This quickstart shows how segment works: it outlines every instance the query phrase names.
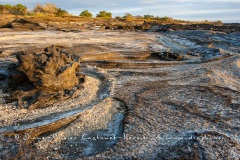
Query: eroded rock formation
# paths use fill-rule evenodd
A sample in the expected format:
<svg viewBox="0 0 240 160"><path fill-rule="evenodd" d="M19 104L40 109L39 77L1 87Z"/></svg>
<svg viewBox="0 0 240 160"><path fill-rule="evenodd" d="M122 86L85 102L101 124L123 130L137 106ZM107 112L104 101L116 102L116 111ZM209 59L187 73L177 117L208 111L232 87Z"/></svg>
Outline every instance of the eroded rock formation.
<svg viewBox="0 0 240 160"><path fill-rule="evenodd" d="M79 57L72 55L62 51L61 47L51 46L38 51L18 52L17 54L17 58L19 62L18 72L12 77L12 81L17 79L16 85L21 83L25 83L25 87L19 88L19 87L12 93L13 97L17 97L20 106L27 105L26 107L30 109L46 107L47 105L51 104L56 100L60 100L68 98L75 94L76 88L79 84L79 80L84 76L76 73L79 68L80 64ZM23 94L22 92L26 87L26 83L30 84L31 83L33 84L32 88Z"/></svg>

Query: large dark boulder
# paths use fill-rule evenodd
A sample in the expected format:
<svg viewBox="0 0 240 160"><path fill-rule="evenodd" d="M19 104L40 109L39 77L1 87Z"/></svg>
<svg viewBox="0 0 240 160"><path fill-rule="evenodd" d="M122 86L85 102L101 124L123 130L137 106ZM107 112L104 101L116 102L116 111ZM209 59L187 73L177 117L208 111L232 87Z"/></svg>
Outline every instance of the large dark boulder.
<svg viewBox="0 0 240 160"><path fill-rule="evenodd" d="M78 78L76 74L76 70L78 69L80 64L77 58L72 56L67 53L63 52L60 47L52 46L36 52L20 52L17 56L18 60L20 64L19 69L26 74L30 81L35 85L37 89L47 92L57 92L62 91L66 89L71 89L79 83Z"/></svg>
<svg viewBox="0 0 240 160"><path fill-rule="evenodd" d="M42 108L52 104L57 100L63 100L73 96L82 80L84 76L78 73L77 72L80 66L80 58L77 56L68 54L61 49L63 47L51 46L41 50L24 52L22 51L17 53L17 58L19 62L19 66L17 69L19 80L22 77L27 77L27 79L24 79L25 83L22 82L18 84L15 84L12 93L11 99L16 100L17 98L20 107L28 108L31 109ZM12 78L12 82L15 78Z"/></svg>

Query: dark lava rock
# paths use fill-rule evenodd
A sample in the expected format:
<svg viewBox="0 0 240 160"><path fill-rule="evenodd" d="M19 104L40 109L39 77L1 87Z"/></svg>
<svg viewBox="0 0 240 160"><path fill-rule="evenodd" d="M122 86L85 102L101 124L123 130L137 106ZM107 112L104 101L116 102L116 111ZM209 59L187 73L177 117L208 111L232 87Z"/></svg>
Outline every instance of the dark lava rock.
<svg viewBox="0 0 240 160"><path fill-rule="evenodd" d="M108 122L108 126L107 129L101 129L85 133L77 137L72 137L63 142L62 143L61 152L63 157L67 159L75 159L87 156L89 156L97 154L111 147L121 139L123 139L123 121L125 117L127 110L125 103L117 99L118 100L120 104L118 108L118 112L113 115L112 119Z"/></svg>
<svg viewBox="0 0 240 160"><path fill-rule="evenodd" d="M1 72L0 75L0 81L1 81L6 79L5 75L1 75Z"/></svg>
<svg viewBox="0 0 240 160"><path fill-rule="evenodd" d="M190 24L186 25L180 24L170 24L166 25L159 25L159 29L155 31L162 32L171 31L188 30L206 30L221 31L229 33L234 32L239 32L240 30L239 26L236 24L225 24L221 26L219 26L211 24Z"/></svg>
<svg viewBox="0 0 240 160"><path fill-rule="evenodd" d="M20 143L16 142L15 139L16 138L4 137L1 135L0 136L0 159L15 159L13 158L17 155L19 150L20 150Z"/></svg>
<svg viewBox="0 0 240 160"><path fill-rule="evenodd" d="M237 142L236 142L232 140L228 137L219 133L211 131L206 131L201 133L197 133L197 132L189 134L180 138L182 139L175 142L171 145L169 146L165 146L165 148L159 153L158 153L157 157L164 160L175 160L188 159L197 160L202 159L200 160L211 159L236 159L232 157L236 154L238 146Z"/></svg>
<svg viewBox="0 0 240 160"><path fill-rule="evenodd" d="M13 21L6 24L1 27L2 28L9 28L19 30L41 30L46 28L44 27L38 23L33 22L23 19L15 19L17 20L13 20Z"/></svg>
<svg viewBox="0 0 240 160"><path fill-rule="evenodd" d="M164 52L159 54L159 59L163 60L172 61L178 61L183 59L183 55L182 55L179 53Z"/></svg>
<svg viewBox="0 0 240 160"><path fill-rule="evenodd" d="M70 56L68 53L62 52L60 47L52 46L38 52L20 52L17 56L18 60L20 64L19 69L26 74L30 81L40 90L47 92L55 92L62 91L66 89L71 89L79 83L78 78L76 75L76 71L80 64L78 58Z"/></svg>
<svg viewBox="0 0 240 160"><path fill-rule="evenodd" d="M181 140L177 142L176 143L176 144L170 147L166 147L166 151L164 151L159 154L158 153L158 158L166 160L170 160L176 159L180 160L181 159L190 159L194 160L205 159L202 153L203 152L203 148L200 147L199 144L197 140Z"/></svg>
<svg viewBox="0 0 240 160"><path fill-rule="evenodd" d="M11 99L18 99L18 103L20 107L27 102L30 109L45 107L51 104L56 100L60 100L65 99L72 96L76 90L73 88L79 84L79 79L82 79L83 76L76 73L80 66L79 57L72 55L62 51L62 47L51 46L42 50L30 52L18 52L17 57L19 64L18 70L14 72L17 74L12 74L12 79L10 83L13 89L12 95Z"/></svg>

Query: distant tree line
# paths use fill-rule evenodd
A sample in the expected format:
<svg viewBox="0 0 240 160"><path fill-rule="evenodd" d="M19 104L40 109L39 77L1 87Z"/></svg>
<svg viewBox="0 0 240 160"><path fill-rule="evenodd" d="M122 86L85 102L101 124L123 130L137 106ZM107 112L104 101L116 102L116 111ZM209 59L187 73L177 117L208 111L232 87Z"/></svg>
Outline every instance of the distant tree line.
<svg viewBox="0 0 240 160"><path fill-rule="evenodd" d="M67 11L57 7L55 4L49 3L44 4L46 5L37 4L33 10L33 13L49 14L54 14L58 16L62 16L70 14Z"/></svg>
<svg viewBox="0 0 240 160"><path fill-rule="evenodd" d="M13 6L9 4L4 5L0 4L0 13L3 14L12 14L19 15L23 15L27 14L27 7L21 4L18 4Z"/></svg>
<svg viewBox="0 0 240 160"><path fill-rule="evenodd" d="M57 7L55 4L46 3L45 5L37 4L33 10L34 11L29 11L27 7L21 4L13 5L8 4L4 5L0 4L0 14L6 14L23 15L32 15L47 14L51 14L59 16L61 16L69 14L67 11Z"/></svg>
<svg viewBox="0 0 240 160"><path fill-rule="evenodd" d="M96 16L96 17L111 18L112 18L112 13L110 12L104 11L100 11ZM87 10L83 10L85 11L81 12L79 16L84 17L92 17L92 13L91 13Z"/></svg>
<svg viewBox="0 0 240 160"><path fill-rule="evenodd" d="M47 15L64 16L71 15L65 10L57 7L55 4L51 3L46 3L45 5L37 4L32 11L28 10L29 9L25 6L21 4L13 5L8 4L4 5L0 4L0 14L6 14L23 15L38 16ZM169 17L162 17L146 14L148 15L139 16L141 15L134 16L130 13L126 13L123 17L120 16L114 17L119 20L125 19L123 20L132 20L143 19L146 21L152 21L154 20L159 22L170 23L181 23L186 21L178 20L174 20L173 18ZM108 18L112 18L112 13L110 12L105 11L101 11L95 16L97 17ZM87 10L85 10L81 12L79 16L82 17L92 17L93 15L92 13ZM218 25L222 25L224 23L220 20L212 22L209 22L206 20L201 23Z"/></svg>

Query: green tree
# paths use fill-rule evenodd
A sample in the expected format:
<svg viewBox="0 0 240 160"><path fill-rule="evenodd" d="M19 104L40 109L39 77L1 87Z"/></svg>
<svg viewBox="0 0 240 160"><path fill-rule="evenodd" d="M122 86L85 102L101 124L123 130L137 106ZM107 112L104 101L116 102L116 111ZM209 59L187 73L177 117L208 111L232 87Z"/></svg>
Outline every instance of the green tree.
<svg viewBox="0 0 240 160"><path fill-rule="evenodd" d="M152 15L146 14L148 15L144 15L144 19L153 19L155 17Z"/></svg>
<svg viewBox="0 0 240 160"><path fill-rule="evenodd" d="M96 17L98 17L111 18L112 17L112 13L104 11L100 11L99 14L96 15Z"/></svg>
<svg viewBox="0 0 240 160"><path fill-rule="evenodd" d="M129 13L127 13L122 17L126 19L133 18L133 16Z"/></svg>
<svg viewBox="0 0 240 160"><path fill-rule="evenodd" d="M69 14L67 11L60 8L59 8L56 14L58 16L63 16Z"/></svg>
<svg viewBox="0 0 240 160"><path fill-rule="evenodd" d="M119 20L123 17L120 16L116 16L115 19Z"/></svg>
<svg viewBox="0 0 240 160"><path fill-rule="evenodd" d="M27 7L21 4L18 4L12 7L12 12L11 10L12 14L25 15L27 12Z"/></svg>
<svg viewBox="0 0 240 160"><path fill-rule="evenodd" d="M0 5L0 13L8 14L12 14L23 15L27 13L27 7L21 4L16 4L18 5L13 6L9 4L5 4L7 5Z"/></svg>
<svg viewBox="0 0 240 160"><path fill-rule="evenodd" d="M174 21L173 18L165 16L166 17L162 17L160 18L163 22L168 23L172 23Z"/></svg>
<svg viewBox="0 0 240 160"><path fill-rule="evenodd" d="M0 12L1 14L4 10L4 5L1 5L0 3Z"/></svg>
<svg viewBox="0 0 240 160"><path fill-rule="evenodd" d="M10 14L12 11L13 6L9 4L5 4L7 5L1 5L0 9L1 7L0 11L1 9L1 13L6 14Z"/></svg>
<svg viewBox="0 0 240 160"><path fill-rule="evenodd" d="M79 16L88 17L92 17L92 13L91 13L87 10L83 10L85 11L81 12Z"/></svg>
<svg viewBox="0 0 240 160"><path fill-rule="evenodd" d="M13 6L9 4L5 4L7 5L4 5L4 7L6 10L10 10L14 7Z"/></svg>

